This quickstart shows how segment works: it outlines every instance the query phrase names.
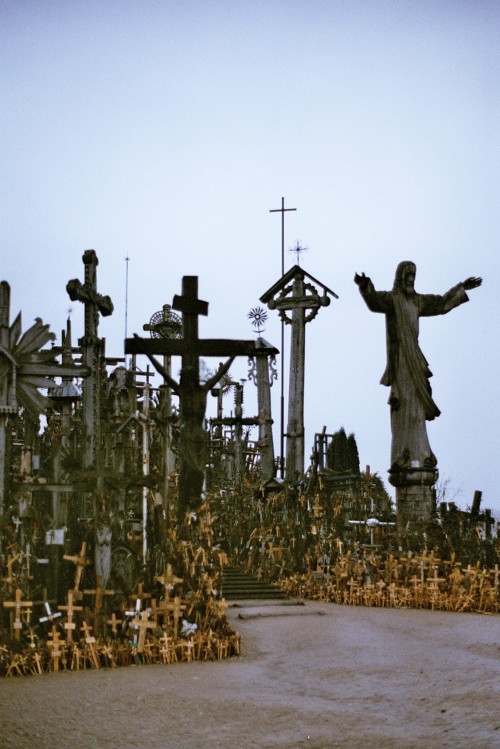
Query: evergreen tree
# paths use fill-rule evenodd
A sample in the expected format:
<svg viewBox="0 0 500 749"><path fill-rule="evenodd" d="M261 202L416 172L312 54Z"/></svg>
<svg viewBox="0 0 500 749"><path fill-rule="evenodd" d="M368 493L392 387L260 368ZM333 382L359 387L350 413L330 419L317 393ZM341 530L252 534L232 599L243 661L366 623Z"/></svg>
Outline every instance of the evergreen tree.
<svg viewBox="0 0 500 749"><path fill-rule="evenodd" d="M347 439L347 446L349 466L351 472L357 475L361 474L360 473L360 463L358 450L356 441L354 433L351 433Z"/></svg>
<svg viewBox="0 0 500 749"><path fill-rule="evenodd" d="M359 475L360 470L358 450L354 434L347 436L344 428L342 426L333 436L327 451L327 465L330 469L343 474L354 474Z"/></svg>

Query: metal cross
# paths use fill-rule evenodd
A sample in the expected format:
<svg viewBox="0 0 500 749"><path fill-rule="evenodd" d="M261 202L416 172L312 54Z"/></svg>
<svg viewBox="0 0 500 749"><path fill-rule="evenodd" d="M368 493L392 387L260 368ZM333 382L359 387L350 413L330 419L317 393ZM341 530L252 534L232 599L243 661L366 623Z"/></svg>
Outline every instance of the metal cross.
<svg viewBox="0 0 500 749"><path fill-rule="evenodd" d="M290 253L296 253L296 261L297 265L300 265L300 257L301 253L306 252L308 248L306 247L302 247L300 244L299 240L297 240L296 246L292 248L288 249Z"/></svg>
<svg viewBox="0 0 500 749"><path fill-rule="evenodd" d="M283 276L284 274L284 219L284 215L286 211L296 211L296 208L284 208L284 197L281 197L282 204L280 209L270 209L269 213L270 212L281 212L282 216L282 266L281 270Z"/></svg>
<svg viewBox="0 0 500 749"><path fill-rule="evenodd" d="M281 327L281 371L280 394L280 456L279 460L280 468L280 474L283 479L284 475L284 360L285 356L284 339L284 323L282 320ZM282 257L281 270L281 274L283 277L285 273L284 266L284 219L285 211L296 211L296 208L284 208L284 197L282 197L281 209L271 209L270 212L281 212L282 216L282 244L281 253Z"/></svg>

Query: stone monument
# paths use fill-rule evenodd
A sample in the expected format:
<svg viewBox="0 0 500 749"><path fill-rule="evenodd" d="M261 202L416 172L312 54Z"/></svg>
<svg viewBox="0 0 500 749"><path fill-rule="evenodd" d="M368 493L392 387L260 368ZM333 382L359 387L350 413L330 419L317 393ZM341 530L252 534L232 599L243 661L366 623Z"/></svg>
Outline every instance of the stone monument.
<svg viewBox="0 0 500 749"><path fill-rule="evenodd" d="M435 483L437 479L437 460L431 449L425 423L439 416L440 412L433 399L429 379L432 375L427 362L419 346L419 317L444 314L468 300L467 291L481 286L482 278L471 277L455 286L442 295L416 293L414 286L416 269L414 262L404 261L398 265L392 291L376 291L371 279L363 274L355 274L354 279L366 304L371 311L386 314L387 366L380 383L391 388L388 402L390 406L392 439L389 481L396 489L398 527L401 532L429 519L435 508Z"/></svg>

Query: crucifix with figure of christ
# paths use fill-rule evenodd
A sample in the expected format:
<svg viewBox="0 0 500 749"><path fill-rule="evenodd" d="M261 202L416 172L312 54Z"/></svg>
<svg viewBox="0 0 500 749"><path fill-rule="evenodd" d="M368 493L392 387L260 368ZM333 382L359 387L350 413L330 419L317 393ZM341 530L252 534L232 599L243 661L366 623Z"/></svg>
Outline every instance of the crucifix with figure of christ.
<svg viewBox="0 0 500 749"><path fill-rule="evenodd" d="M208 453L208 435L204 428L207 394L226 373L236 356L255 356L258 351L258 345L255 340L199 339L198 333L198 316L208 314L208 303L198 298L198 276L183 276L182 295L174 295L172 308L182 313L182 339L143 339L138 336L125 340L125 354L146 354L155 368L163 377L165 382L179 398L180 426L179 453L178 518L181 523L187 513L196 509L200 505ZM199 356L229 357L206 382L199 381ZM176 381L154 356L156 354L167 356L180 355L182 360L180 379Z"/></svg>
<svg viewBox="0 0 500 749"><path fill-rule="evenodd" d="M85 468L91 468L97 471L100 446L100 392L101 360L104 350L104 343L98 336L99 315L110 316L113 312L113 304L111 298L107 295L102 295L97 292L97 273L98 259L94 249L85 250L82 258L85 268L85 277L83 285L78 279L71 279L67 284L66 289L71 301L81 301L84 305L85 314L84 335L78 342L82 348L84 364L90 373L85 382L83 394L84 428L84 460Z"/></svg>

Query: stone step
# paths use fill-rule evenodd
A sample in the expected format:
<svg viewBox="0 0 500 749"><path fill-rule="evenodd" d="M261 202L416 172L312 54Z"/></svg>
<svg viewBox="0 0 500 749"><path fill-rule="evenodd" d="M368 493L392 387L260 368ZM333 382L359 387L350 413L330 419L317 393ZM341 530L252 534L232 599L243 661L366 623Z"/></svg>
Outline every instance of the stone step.
<svg viewBox="0 0 500 749"><path fill-rule="evenodd" d="M257 579L257 578L235 567L227 567L223 569L222 580L222 597L228 600L246 600L250 599L254 600L259 599L265 600L278 599L283 600L288 596L278 587Z"/></svg>

